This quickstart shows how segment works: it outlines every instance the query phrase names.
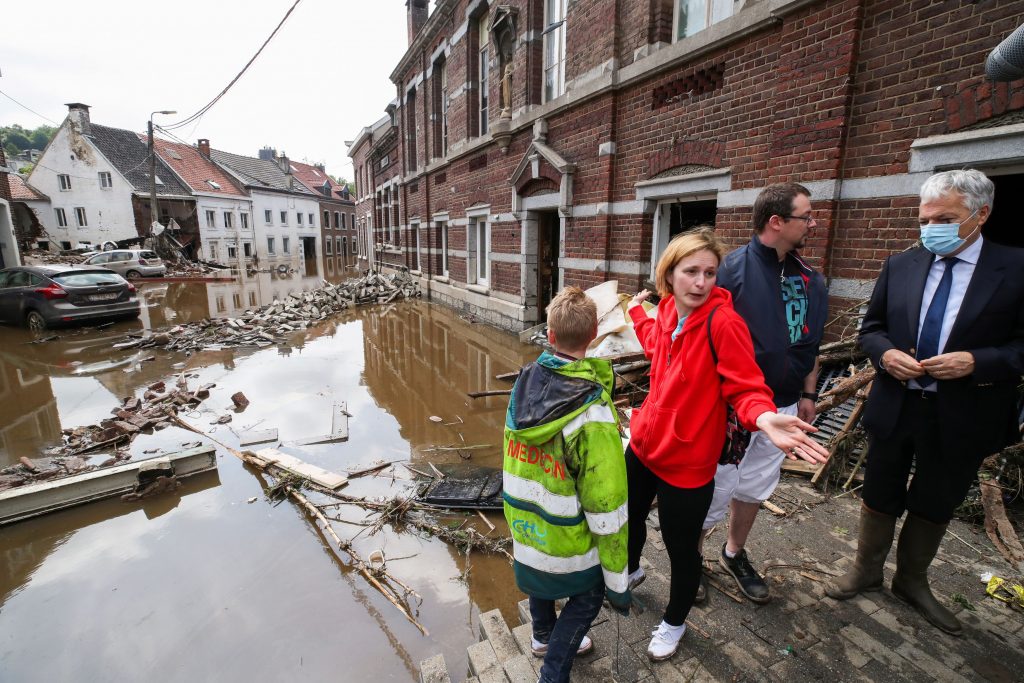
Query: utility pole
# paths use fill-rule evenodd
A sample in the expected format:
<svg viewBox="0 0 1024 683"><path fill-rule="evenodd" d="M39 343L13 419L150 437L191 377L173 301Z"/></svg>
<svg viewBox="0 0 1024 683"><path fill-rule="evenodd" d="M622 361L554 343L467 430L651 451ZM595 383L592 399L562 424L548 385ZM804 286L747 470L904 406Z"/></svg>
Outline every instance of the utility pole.
<svg viewBox="0 0 1024 683"><path fill-rule="evenodd" d="M153 237L153 224L157 222L158 212L156 189L155 156L154 129L153 116L157 114L166 115L172 115L178 112L169 110L153 111L149 117L148 126L149 160L151 189L150 190L150 221L149 226L146 232L147 237Z"/></svg>

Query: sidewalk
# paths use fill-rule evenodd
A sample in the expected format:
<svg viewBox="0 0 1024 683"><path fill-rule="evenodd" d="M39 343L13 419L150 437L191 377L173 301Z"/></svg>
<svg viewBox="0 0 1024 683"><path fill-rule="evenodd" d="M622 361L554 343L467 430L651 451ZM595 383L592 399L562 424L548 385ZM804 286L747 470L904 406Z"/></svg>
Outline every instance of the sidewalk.
<svg viewBox="0 0 1024 683"><path fill-rule="evenodd" d="M659 683L695 681L958 681L1019 681L1024 670L1024 614L986 596L979 575L985 570L1010 579L1014 574L983 533L954 520L930 573L934 592L965 624L964 636L958 638L939 632L886 590L837 603L823 594L828 575L845 572L856 545L860 501L849 496L824 502L820 494L799 478L785 478L771 501L791 514L781 518L762 509L747 548L753 563L767 572L774 599L763 607L739 598L733 582L716 563L725 536L723 528L715 530L706 544L706 567L712 584L707 602L691 611L689 628L674 659L654 664L645 655L651 632L657 625L668 596L668 563L654 513L649 521L651 531L643 563L649 577L634 595L647 609L625 619L603 609L590 632L595 642L595 653L576 661L572 680ZM470 648L471 673L480 681L535 681L540 660L529 656L528 612L523 601L511 638L497 610L481 616L482 641ZM440 657L424 663L422 681L444 681ZM895 569L895 546L886 565L886 585Z"/></svg>

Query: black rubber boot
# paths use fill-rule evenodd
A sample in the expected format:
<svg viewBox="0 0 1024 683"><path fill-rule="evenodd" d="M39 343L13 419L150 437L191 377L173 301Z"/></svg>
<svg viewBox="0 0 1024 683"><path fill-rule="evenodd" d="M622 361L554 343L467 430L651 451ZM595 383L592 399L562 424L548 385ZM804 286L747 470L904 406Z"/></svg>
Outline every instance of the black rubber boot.
<svg viewBox="0 0 1024 683"><path fill-rule="evenodd" d="M937 601L930 589L927 574L928 568L935 557L948 524L936 524L913 515L908 514L900 535L897 548L897 571L892 582L892 591L898 597L914 606L930 623L949 634L959 636L962 632L962 626L955 616Z"/></svg>
<svg viewBox="0 0 1024 683"><path fill-rule="evenodd" d="M857 551L854 563L847 573L834 579L826 587L825 591L828 596L838 600L849 599L862 592L880 590L883 585L883 568L894 538L896 517L876 512L862 504Z"/></svg>

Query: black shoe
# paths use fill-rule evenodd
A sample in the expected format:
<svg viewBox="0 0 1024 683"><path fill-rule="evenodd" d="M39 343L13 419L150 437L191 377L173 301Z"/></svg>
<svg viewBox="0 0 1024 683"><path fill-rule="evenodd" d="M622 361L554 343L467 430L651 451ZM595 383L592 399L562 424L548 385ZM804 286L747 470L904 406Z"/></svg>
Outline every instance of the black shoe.
<svg viewBox="0 0 1024 683"><path fill-rule="evenodd" d="M770 600L769 589L767 584L750 563L744 550L740 550L734 558L729 558L725 553L725 546L724 544L719 560L720 564L735 580L741 592L752 601L762 604L766 603Z"/></svg>

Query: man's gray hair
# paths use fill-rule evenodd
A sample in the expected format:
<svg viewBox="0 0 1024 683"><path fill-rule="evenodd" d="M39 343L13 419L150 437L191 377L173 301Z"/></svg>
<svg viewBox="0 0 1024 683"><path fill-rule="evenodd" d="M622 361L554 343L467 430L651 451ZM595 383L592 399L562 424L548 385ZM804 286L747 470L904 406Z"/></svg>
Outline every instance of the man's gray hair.
<svg viewBox="0 0 1024 683"><path fill-rule="evenodd" d="M963 196L965 206L973 213L987 204L991 212L993 207L995 186L992 181L983 173L974 169L946 171L934 174L925 181L920 191L920 197L922 202L934 201L946 195L951 191L955 191Z"/></svg>

